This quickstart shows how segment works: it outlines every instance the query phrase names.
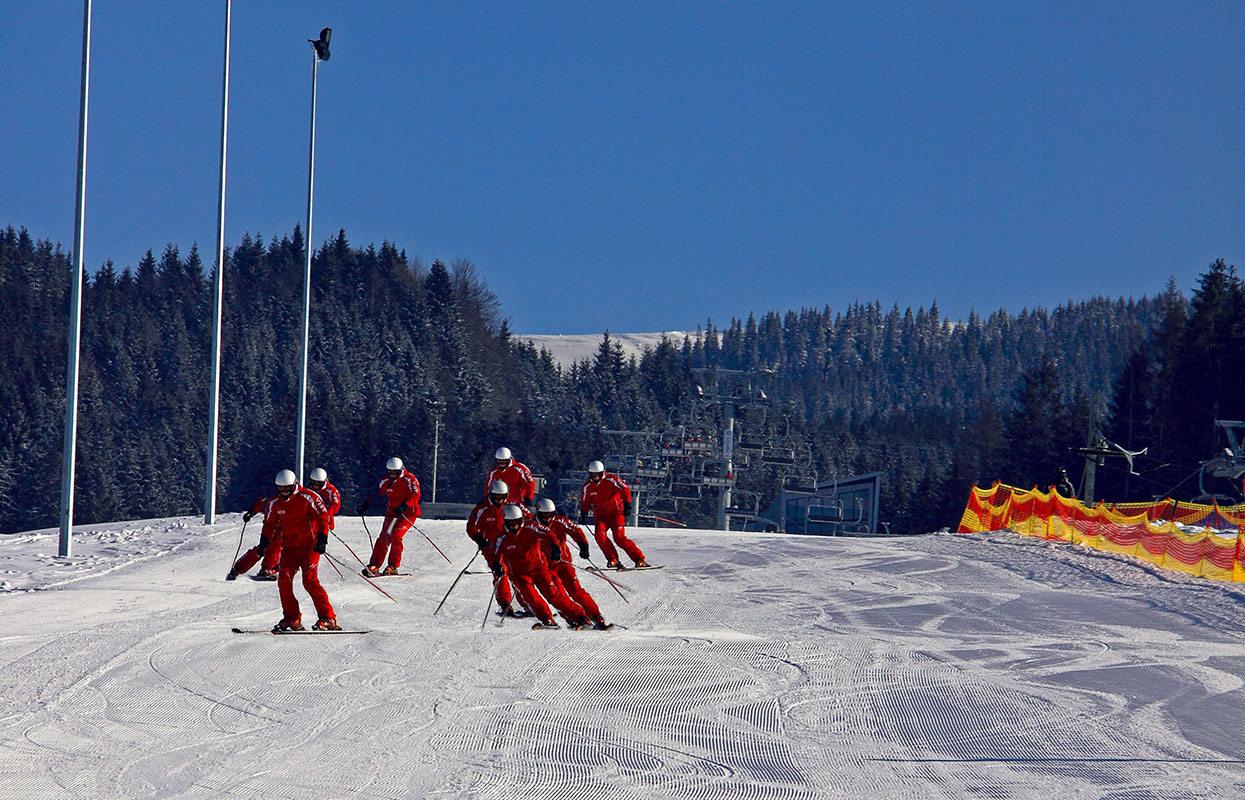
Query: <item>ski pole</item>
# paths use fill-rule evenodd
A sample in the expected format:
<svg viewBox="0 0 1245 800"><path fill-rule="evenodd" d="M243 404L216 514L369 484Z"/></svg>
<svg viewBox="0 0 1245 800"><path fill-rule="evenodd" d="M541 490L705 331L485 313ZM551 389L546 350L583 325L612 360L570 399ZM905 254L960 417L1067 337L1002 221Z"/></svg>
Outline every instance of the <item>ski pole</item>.
<svg viewBox="0 0 1245 800"><path fill-rule="evenodd" d="M497 577L494 575L493 590L490 594L484 617L481 624L481 631L483 631L487 622L488 617L491 610L492 602L497 590ZM504 621L504 614L503 616L503 623Z"/></svg>
<svg viewBox="0 0 1245 800"><path fill-rule="evenodd" d="M612 579L604 575L601 570L589 561L592 565L592 569L587 569L574 565L576 568L595 576L609 583L615 590L626 602L626 598L619 589L619 587L630 592L634 592L633 588L627 585Z"/></svg>
<svg viewBox="0 0 1245 800"><path fill-rule="evenodd" d="M678 521L670 519L655 515L645 515L647 516L651 516L652 519L676 525L682 527L687 527L687 525Z"/></svg>
<svg viewBox="0 0 1245 800"><path fill-rule="evenodd" d="M391 599L396 603L400 602L365 576L359 575L360 578L364 580L375 589ZM326 557L331 561L337 561L326 553Z"/></svg>
<svg viewBox="0 0 1245 800"><path fill-rule="evenodd" d="M411 527L421 534L443 557L447 562L452 564L452 562L449 558L430 537L414 524L414 520L412 520L400 512L399 515L406 521L410 523Z"/></svg>
<svg viewBox="0 0 1245 800"><path fill-rule="evenodd" d="M446 593L442 600L434 611L433 617L438 613L461 578L467 571L471 564L480 553L482 551L478 549L452 583Z"/></svg>
<svg viewBox="0 0 1245 800"><path fill-rule="evenodd" d="M243 541L245 532L249 519L245 519L239 539L238 545L233 562L231 562L231 569L237 562L238 558Z"/></svg>
<svg viewBox="0 0 1245 800"><path fill-rule="evenodd" d="M370 548L374 549L375 545L371 534L366 522L366 518L363 513L360 513L361 520L363 521L363 524L369 538L369 544Z"/></svg>
<svg viewBox="0 0 1245 800"><path fill-rule="evenodd" d="M334 537L346 547L349 552L356 558L363 567L369 566L364 563L350 546L333 531L331 531Z"/></svg>
<svg viewBox="0 0 1245 800"><path fill-rule="evenodd" d="M326 551L325 555L327 562L332 566L339 576L343 581L345 580L344 575L331 558L329 558Z"/></svg>

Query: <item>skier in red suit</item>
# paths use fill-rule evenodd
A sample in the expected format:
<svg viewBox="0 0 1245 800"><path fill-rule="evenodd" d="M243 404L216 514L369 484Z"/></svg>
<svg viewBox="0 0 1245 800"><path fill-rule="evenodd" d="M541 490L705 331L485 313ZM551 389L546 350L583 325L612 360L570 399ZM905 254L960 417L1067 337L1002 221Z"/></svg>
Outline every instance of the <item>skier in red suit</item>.
<svg viewBox="0 0 1245 800"><path fill-rule="evenodd" d="M468 517L466 528L468 537L478 545L494 575L494 583L497 602L503 614L515 615L512 607L513 595L509 579L505 575L501 557L497 549L497 542L504 532L503 507L509 494L509 487L502 481L495 481L490 487L489 493L486 498L474 507Z"/></svg>
<svg viewBox="0 0 1245 800"><path fill-rule="evenodd" d="M335 516L341 509L341 499L339 491L334 485L329 482L326 471L320 467L311 471L307 485L310 489L319 495L327 508L329 516L328 521L329 530L335 529Z"/></svg>
<svg viewBox="0 0 1245 800"><path fill-rule="evenodd" d="M505 482L509 488L508 502L528 508L533 505L535 494L535 482L529 467L513 459L511 452L507 447L501 447L495 451L496 466L490 471L485 483L485 491L487 495L494 482L499 480Z"/></svg>
<svg viewBox="0 0 1245 800"><path fill-rule="evenodd" d="M420 486L415 476L405 469L402 460L397 457L391 457L386 464L387 475L379 481L379 493L386 501L386 516L367 566L363 571L364 576L391 575L398 573L403 551L403 537L420 515ZM370 505L370 497L364 500L356 510L361 516ZM386 560L386 553L388 557L386 566L382 567Z"/></svg>
<svg viewBox="0 0 1245 800"><path fill-rule="evenodd" d="M551 561L549 569L570 597L579 604L598 629L604 630L609 628L593 598L579 583L573 561L572 553L567 541L568 537L575 541L581 558L588 559L589 548L586 536L581 528L563 515L557 514L554 502L547 498L542 498L537 505L536 517L540 524L547 528L553 545L561 559Z"/></svg>
<svg viewBox="0 0 1245 800"><path fill-rule="evenodd" d="M282 605L283 617L274 628L274 632L303 630L299 605L293 590L293 575L301 569L303 573L302 585L311 597L319 618L312 628L318 630L340 630L327 594L318 578L318 563L327 546L328 534L328 511L318 494L298 484L294 472L283 469L276 477L277 496L268 507L268 514L275 518L283 540L283 547L279 570L278 587Z"/></svg>
<svg viewBox="0 0 1245 800"><path fill-rule="evenodd" d="M607 560L606 567L619 568L618 553L607 534L612 530L614 539L638 567L649 566L641 549L625 533L625 518L631 511L632 498L629 487L623 479L616 475L605 471L602 462L594 460L588 465L589 478L581 486L579 522L584 522L590 510L595 520L595 539Z"/></svg>
<svg viewBox="0 0 1245 800"><path fill-rule="evenodd" d="M267 508L277 495L258 498L249 509L243 513L243 521L247 522L258 514L264 514L264 521L258 544L244 553L234 564L226 576L226 581L233 581L240 575L246 573L262 559L261 569L255 578L262 580L278 580L278 567L281 551L281 538L273 517L267 513Z"/></svg>
<svg viewBox="0 0 1245 800"><path fill-rule="evenodd" d="M566 592L550 572L546 554L555 555L557 550L547 530L535 520L527 519L518 505L507 504L503 510L505 531L499 543L505 571L524 604L541 621L532 627L557 627L546 599L556 607L573 629L590 622L581 606L569 597Z"/></svg>

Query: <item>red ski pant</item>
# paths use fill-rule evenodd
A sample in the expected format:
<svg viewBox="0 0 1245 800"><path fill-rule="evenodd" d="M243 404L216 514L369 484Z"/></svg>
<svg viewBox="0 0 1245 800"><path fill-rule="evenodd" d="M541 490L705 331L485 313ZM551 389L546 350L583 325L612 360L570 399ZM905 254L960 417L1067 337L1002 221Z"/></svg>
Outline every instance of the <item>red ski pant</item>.
<svg viewBox="0 0 1245 800"><path fill-rule="evenodd" d="M627 537L625 530L625 518L621 515L611 517L597 518L595 528L594 537L601 550L606 557L608 562L617 562L618 554L614 546L610 541L608 534L612 529L614 539L632 561L637 562L644 559L644 555L640 548L632 540Z"/></svg>
<svg viewBox="0 0 1245 800"><path fill-rule="evenodd" d="M499 578L495 576L493 580L496 599L500 609L512 604L513 596L509 578L504 575ZM489 568L495 570L500 562L498 557L493 551L491 547L482 550Z"/></svg>
<svg viewBox="0 0 1245 800"><path fill-rule="evenodd" d="M320 554L315 552L311 545L295 547L285 547L282 552L278 578L278 586L284 619L300 620L300 609L293 590L293 580L295 573L301 569L303 573L302 582L304 588L310 596L319 618L336 618L328 597L318 578L318 566Z"/></svg>
<svg viewBox="0 0 1245 800"><path fill-rule="evenodd" d="M395 515L387 515L380 534L377 539L368 565L378 569L385 563L387 553L388 557L387 564L395 568L400 567L403 550L403 537L413 524L412 520Z"/></svg>
<svg viewBox="0 0 1245 800"><path fill-rule="evenodd" d="M233 570L240 575L246 573L262 559L262 569L267 570L276 569L279 563L282 549L281 538L278 536L269 542L261 557L258 545L245 552L234 565Z"/></svg>
<svg viewBox="0 0 1245 800"><path fill-rule="evenodd" d="M599 608L591 596L582 586L578 580L575 567L570 563L563 561L550 566L551 572L571 599L580 605L588 617L595 621L602 618Z"/></svg>
<svg viewBox="0 0 1245 800"><path fill-rule="evenodd" d="M534 570L521 574L510 574L515 589L527 609L545 623L552 622L552 614L545 598L570 622L578 623L586 619L584 609L569 596L547 567L541 566Z"/></svg>

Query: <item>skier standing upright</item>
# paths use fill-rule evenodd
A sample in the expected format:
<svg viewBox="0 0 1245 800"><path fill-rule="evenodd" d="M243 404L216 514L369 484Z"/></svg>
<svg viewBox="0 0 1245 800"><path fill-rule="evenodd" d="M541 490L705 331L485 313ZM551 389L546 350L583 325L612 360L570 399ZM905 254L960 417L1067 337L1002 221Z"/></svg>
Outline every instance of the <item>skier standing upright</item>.
<svg viewBox="0 0 1245 800"><path fill-rule="evenodd" d="M618 552L608 537L611 531L616 542L638 567L649 566L641 549L625 533L625 518L631 511L632 496L629 487L622 478L612 473L607 473L601 461L595 460L588 465L589 478L581 486L579 522L585 522L587 513L591 511L595 520L594 538L607 559L607 567L619 568Z"/></svg>
<svg viewBox="0 0 1245 800"><path fill-rule="evenodd" d="M379 495L386 501L386 513L381 532L377 537L369 563L362 572L367 576L392 575L398 572L403 552L403 537L420 515L420 485L414 475L405 469L402 460L395 456L386 462L386 475L379 482ZM369 496L355 509L361 516L368 508L371 500Z"/></svg>
<svg viewBox="0 0 1245 800"><path fill-rule="evenodd" d="M514 459L508 447L500 447L495 452L495 466L489 473L485 483L486 499L495 481L504 481L509 488L508 502L528 508L533 506L535 495L535 480L529 468Z"/></svg>
<svg viewBox="0 0 1245 800"><path fill-rule="evenodd" d="M318 494L298 484L294 472L283 469L276 477L277 496L269 507L269 513L275 520L281 531L283 546L279 570L278 587L282 605L283 617L274 628L274 632L302 630L300 609L293 590L293 575L301 569L303 587L310 595L319 617L313 628L317 630L340 630L327 594L318 578L318 566L320 555L326 551L328 536L328 511Z"/></svg>
<svg viewBox="0 0 1245 800"><path fill-rule="evenodd" d="M317 467L310 472L307 487L318 494L324 503L328 512L328 528L331 530L335 529L335 516L341 509L341 498L339 490L329 482L326 470Z"/></svg>

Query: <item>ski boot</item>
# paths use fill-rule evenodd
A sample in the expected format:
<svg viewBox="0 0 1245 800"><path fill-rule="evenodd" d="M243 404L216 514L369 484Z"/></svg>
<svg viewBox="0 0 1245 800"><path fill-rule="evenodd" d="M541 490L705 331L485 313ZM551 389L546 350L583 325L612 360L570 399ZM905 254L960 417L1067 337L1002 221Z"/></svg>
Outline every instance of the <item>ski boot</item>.
<svg viewBox="0 0 1245 800"><path fill-rule="evenodd" d="M643 558L641 558L635 562L635 567L638 568L647 567L651 566L649 562Z"/></svg>
<svg viewBox="0 0 1245 800"><path fill-rule="evenodd" d="M383 576L392 576L398 574L398 567L392 565L388 565L381 570L379 574Z"/></svg>
<svg viewBox="0 0 1245 800"><path fill-rule="evenodd" d="M274 581L278 580L278 571L275 569L261 569L255 578L256 580L269 581Z"/></svg>
<svg viewBox="0 0 1245 800"><path fill-rule="evenodd" d="M235 569L231 568L227 574L225 578L226 581L233 581L237 579L238 573Z"/></svg>
<svg viewBox="0 0 1245 800"><path fill-rule="evenodd" d="M296 631L301 631L305 630L301 623L301 618L283 618L273 627L273 633L278 633Z"/></svg>
<svg viewBox="0 0 1245 800"><path fill-rule="evenodd" d="M543 621L538 621L532 625L533 630L546 629L555 629L560 627L552 617Z"/></svg>
<svg viewBox="0 0 1245 800"><path fill-rule="evenodd" d="M341 630L341 627L334 618L322 618L324 617L318 619L316 623L312 626L313 630L322 631L334 631Z"/></svg>
<svg viewBox="0 0 1245 800"><path fill-rule="evenodd" d="M362 569L361 574L365 577L376 577L380 575L380 571L379 568L368 565Z"/></svg>

